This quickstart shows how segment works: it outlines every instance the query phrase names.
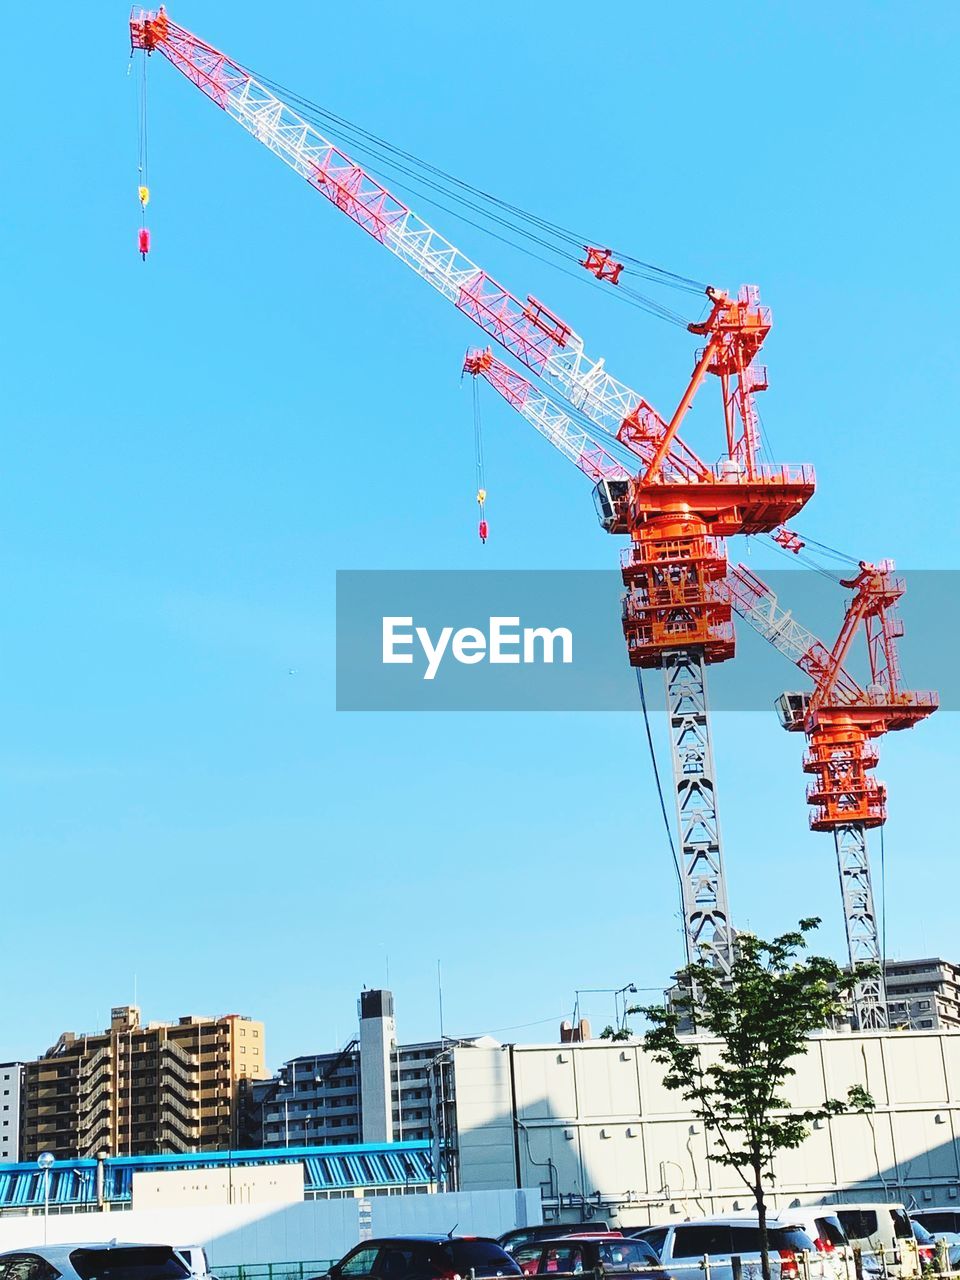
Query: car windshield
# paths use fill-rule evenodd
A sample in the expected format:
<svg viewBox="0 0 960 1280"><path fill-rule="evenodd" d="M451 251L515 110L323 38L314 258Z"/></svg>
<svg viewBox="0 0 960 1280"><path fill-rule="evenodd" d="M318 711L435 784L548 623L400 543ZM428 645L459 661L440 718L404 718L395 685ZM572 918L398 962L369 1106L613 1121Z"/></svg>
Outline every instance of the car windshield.
<svg viewBox="0 0 960 1280"><path fill-rule="evenodd" d="M74 1250L70 1256L70 1261L80 1280L186 1280L190 1273L169 1246L122 1246L106 1248L82 1248Z"/></svg>
<svg viewBox="0 0 960 1280"><path fill-rule="evenodd" d="M924 1211L916 1216L930 1232L942 1232L957 1233L957 1214L950 1212L928 1212Z"/></svg>
<svg viewBox="0 0 960 1280"><path fill-rule="evenodd" d="M644 1267L657 1264L658 1258L649 1245L637 1240L620 1240L601 1244L598 1250L599 1260L606 1270L625 1269L632 1267Z"/></svg>

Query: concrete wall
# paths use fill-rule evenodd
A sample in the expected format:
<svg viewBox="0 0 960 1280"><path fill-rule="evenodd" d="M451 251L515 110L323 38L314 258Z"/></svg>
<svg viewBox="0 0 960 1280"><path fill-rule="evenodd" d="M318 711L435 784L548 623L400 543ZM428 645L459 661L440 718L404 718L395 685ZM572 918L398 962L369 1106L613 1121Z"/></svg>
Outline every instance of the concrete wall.
<svg viewBox="0 0 960 1280"><path fill-rule="evenodd" d="M268 1204L287 1204L301 1202L304 1198L304 1165L296 1164L186 1170L134 1171L132 1179L132 1202L134 1211L191 1205Z"/></svg>
<svg viewBox="0 0 960 1280"><path fill-rule="evenodd" d="M0 1063L0 1160L7 1162L17 1162L20 1158L19 1125L22 1064L18 1062Z"/></svg>
<svg viewBox="0 0 960 1280"><path fill-rule="evenodd" d="M192 1205L176 1208L51 1215L47 1224L49 1243L119 1240L134 1242L167 1242L178 1245L200 1244L206 1247L212 1267L273 1262L319 1261L338 1258L359 1241L359 1205L370 1205L372 1235L447 1232L456 1226L458 1234L496 1235L515 1226L541 1221L539 1191L509 1191L371 1197L366 1203L354 1198L305 1202L287 1205ZM0 1251L29 1248L44 1242L43 1214L0 1217Z"/></svg>
<svg viewBox="0 0 960 1280"><path fill-rule="evenodd" d="M541 1186L545 1199L593 1205L599 1214L630 1224L753 1206L735 1172L706 1161L707 1135L683 1108L678 1094L662 1087L662 1071L636 1041L517 1047L510 1049L472 1049L457 1053L457 1125L460 1149L460 1184L465 1190L510 1185ZM872 1115L839 1117L822 1123L798 1151L783 1153L777 1162L777 1203L818 1202L848 1192L847 1198L900 1199L908 1203L957 1203L960 1190L960 1032L889 1033L814 1037L787 1090L792 1103L816 1108L827 1096L842 1097L851 1084L864 1084L878 1103Z"/></svg>

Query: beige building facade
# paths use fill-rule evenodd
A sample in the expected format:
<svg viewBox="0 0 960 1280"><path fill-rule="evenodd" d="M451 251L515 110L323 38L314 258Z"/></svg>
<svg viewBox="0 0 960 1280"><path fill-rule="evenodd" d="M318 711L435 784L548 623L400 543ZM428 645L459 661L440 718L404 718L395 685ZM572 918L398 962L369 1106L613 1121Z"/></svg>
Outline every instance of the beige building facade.
<svg viewBox="0 0 960 1280"><path fill-rule="evenodd" d="M41 1058L23 1067L21 1119L21 1159L33 1159L44 1150L60 1158L96 1155L144 1155L171 1152L220 1150L244 1145L250 1081L265 1076L263 1023L235 1014L214 1018L183 1016L175 1023L154 1022L143 1025L137 1006L118 1006L112 1010L110 1029L90 1036L65 1032Z"/></svg>

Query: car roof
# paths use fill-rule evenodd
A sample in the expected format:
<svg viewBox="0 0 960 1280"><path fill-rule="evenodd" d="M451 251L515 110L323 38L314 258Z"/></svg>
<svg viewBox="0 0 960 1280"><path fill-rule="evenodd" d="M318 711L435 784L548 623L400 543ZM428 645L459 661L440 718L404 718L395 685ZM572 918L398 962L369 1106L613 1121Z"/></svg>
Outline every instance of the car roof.
<svg viewBox="0 0 960 1280"><path fill-rule="evenodd" d="M945 1206L924 1206L909 1211L911 1217L920 1214L931 1213L935 1212L940 1213L947 1213L960 1214L960 1205L956 1204Z"/></svg>
<svg viewBox="0 0 960 1280"><path fill-rule="evenodd" d="M847 1202L825 1206L806 1206L810 1208L815 1207L826 1209L835 1213L845 1210L866 1210L885 1209L906 1211L904 1205L899 1202L872 1202Z"/></svg>
<svg viewBox="0 0 960 1280"><path fill-rule="evenodd" d="M197 1247L199 1246L184 1246L158 1242L124 1241L114 1239L109 1241L79 1241L46 1245L28 1246L0 1251L0 1257L6 1257L16 1254L30 1253L50 1258L57 1257L64 1258L74 1251L80 1249L96 1249L101 1250L139 1248L167 1248L176 1249Z"/></svg>
<svg viewBox="0 0 960 1280"><path fill-rule="evenodd" d="M680 1227L703 1225L741 1225L754 1226L758 1224L758 1214L746 1214L717 1215L710 1217L688 1219L678 1222L660 1225ZM779 1228L785 1228L793 1226L802 1227L802 1223L793 1219L787 1214L781 1217L771 1214L767 1219Z"/></svg>
<svg viewBox="0 0 960 1280"><path fill-rule="evenodd" d="M360 1243L364 1245L381 1245L398 1244L403 1242L420 1243L453 1243L481 1241L487 1243L498 1243L494 1238L485 1236L453 1236L446 1234L407 1234L401 1235L374 1238Z"/></svg>
<svg viewBox="0 0 960 1280"><path fill-rule="evenodd" d="M599 1243L616 1242L623 1242L631 1239L619 1233L596 1232L598 1233L572 1233L564 1235L541 1237L526 1243L540 1247L545 1247L556 1244L569 1244L573 1242Z"/></svg>

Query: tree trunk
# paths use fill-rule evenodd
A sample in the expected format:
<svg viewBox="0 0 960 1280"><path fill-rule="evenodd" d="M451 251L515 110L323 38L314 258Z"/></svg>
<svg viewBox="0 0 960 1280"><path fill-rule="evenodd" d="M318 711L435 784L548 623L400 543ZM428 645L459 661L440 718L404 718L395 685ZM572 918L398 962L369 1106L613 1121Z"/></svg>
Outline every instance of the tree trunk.
<svg viewBox="0 0 960 1280"><path fill-rule="evenodd" d="M762 1164L760 1159L756 1159L752 1162L754 1177L754 1188L758 1217L762 1274L763 1280L771 1280L771 1276L766 1215L766 1209L762 1179Z"/></svg>

